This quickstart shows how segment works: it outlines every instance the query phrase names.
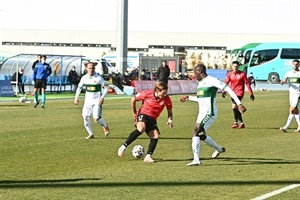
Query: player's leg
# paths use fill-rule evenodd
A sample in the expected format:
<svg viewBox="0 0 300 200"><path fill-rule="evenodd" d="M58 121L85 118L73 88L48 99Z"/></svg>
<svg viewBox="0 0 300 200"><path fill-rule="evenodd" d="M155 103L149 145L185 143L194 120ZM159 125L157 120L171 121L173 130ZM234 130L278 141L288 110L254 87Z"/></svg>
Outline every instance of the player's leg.
<svg viewBox="0 0 300 200"><path fill-rule="evenodd" d="M238 115L239 111L235 102L233 99L231 99L232 103L232 108L234 117L234 121L232 125L232 128L238 128Z"/></svg>
<svg viewBox="0 0 300 200"><path fill-rule="evenodd" d="M98 105L98 104L93 106L93 115L94 121L103 127L104 132L105 136L108 136L110 132L109 129L108 125L104 119L102 117L102 105Z"/></svg>
<svg viewBox="0 0 300 200"><path fill-rule="evenodd" d="M34 84L35 84L34 87L34 99L35 105L34 103L34 108L36 108L39 103L38 94L38 90L41 84L40 80L36 80Z"/></svg>
<svg viewBox="0 0 300 200"><path fill-rule="evenodd" d="M204 111L203 109L201 113L201 110L198 114L196 122L193 129L192 136L192 144L193 160L192 162L187 164L187 166L196 166L201 165L200 156L200 136L201 134L205 134L205 130L203 124L201 126L201 122L208 120L205 109Z"/></svg>
<svg viewBox="0 0 300 200"><path fill-rule="evenodd" d="M127 147L134 141L145 131L146 127L145 116L143 115L138 115L137 118L136 129L130 133L128 137L121 147L118 150L118 155L119 157L123 157L124 155L124 153Z"/></svg>
<svg viewBox="0 0 300 200"><path fill-rule="evenodd" d="M46 80L42 80L41 83L41 87L42 99L42 103L41 107L44 108L45 108L46 96L45 89L46 91Z"/></svg>
<svg viewBox="0 0 300 200"><path fill-rule="evenodd" d="M82 111L82 114L84 125L85 128L88 133L88 137L87 135L86 139L90 139L94 138L94 134L92 128L91 119L90 121L90 116L92 112L92 105L84 104Z"/></svg>
<svg viewBox="0 0 300 200"><path fill-rule="evenodd" d="M232 107L234 115L235 120L232 126L232 128L245 128L245 126L242 118L242 114L238 109L236 102L235 103L234 99L230 99L232 100ZM238 96L238 98L241 102L243 97L239 96ZM238 126L238 122L240 123Z"/></svg>
<svg viewBox="0 0 300 200"><path fill-rule="evenodd" d="M282 131L283 132L287 132L288 129L291 124L293 119L295 115L294 114L294 110L298 103L298 95L296 95L292 93L289 94L289 98L290 106L289 113L286 124L284 125L286 126L280 127L281 132Z"/></svg>
<svg viewBox="0 0 300 200"><path fill-rule="evenodd" d="M156 161L154 159L153 161L152 155L154 152L156 148L158 141L158 140L160 133L155 120L151 119L151 122L148 123L147 126L146 130L145 130L147 134L150 139L150 142L148 148L147 153L145 157L144 162L146 162L151 163Z"/></svg>
<svg viewBox="0 0 300 200"><path fill-rule="evenodd" d="M299 103L299 96L298 98L297 105L295 107L292 111L293 112L298 126L296 130L293 132L300 132L300 122L299 111L298 107Z"/></svg>
<svg viewBox="0 0 300 200"><path fill-rule="evenodd" d="M222 147L215 142L211 137L206 134L206 132L202 132L203 133L199 133L200 140L201 140L209 146L215 149L215 150L211 157L214 158L218 157L220 153L225 152L225 148ZM214 115L207 115L205 119L206 120L204 120L200 122L200 126L203 126L203 129L206 131L208 130L210 126L214 123L217 117L217 113L216 111Z"/></svg>

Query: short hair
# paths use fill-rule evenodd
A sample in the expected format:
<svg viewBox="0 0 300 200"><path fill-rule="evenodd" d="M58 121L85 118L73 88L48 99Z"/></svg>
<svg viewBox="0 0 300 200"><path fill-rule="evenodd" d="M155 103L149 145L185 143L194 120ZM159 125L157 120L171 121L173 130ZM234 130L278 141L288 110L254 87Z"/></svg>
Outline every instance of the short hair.
<svg viewBox="0 0 300 200"><path fill-rule="evenodd" d="M46 55L45 55L41 55L41 58L44 58L46 61L47 57Z"/></svg>
<svg viewBox="0 0 300 200"><path fill-rule="evenodd" d="M293 62L297 62L299 65L299 60L298 59L294 59Z"/></svg>
<svg viewBox="0 0 300 200"><path fill-rule="evenodd" d="M206 66L203 64L199 64L195 66L197 67L194 68L194 71L198 71L197 70L202 72L203 74L203 72L206 73Z"/></svg>
<svg viewBox="0 0 300 200"><path fill-rule="evenodd" d="M158 91L167 90L168 88L167 84L164 82L157 82L154 84L154 88L155 92L157 89Z"/></svg>
<svg viewBox="0 0 300 200"><path fill-rule="evenodd" d="M237 61L233 61L232 64L240 65L241 64Z"/></svg>
<svg viewBox="0 0 300 200"><path fill-rule="evenodd" d="M90 61L86 63L86 66L90 64L92 64L93 68L94 67L96 66L94 62L90 62Z"/></svg>

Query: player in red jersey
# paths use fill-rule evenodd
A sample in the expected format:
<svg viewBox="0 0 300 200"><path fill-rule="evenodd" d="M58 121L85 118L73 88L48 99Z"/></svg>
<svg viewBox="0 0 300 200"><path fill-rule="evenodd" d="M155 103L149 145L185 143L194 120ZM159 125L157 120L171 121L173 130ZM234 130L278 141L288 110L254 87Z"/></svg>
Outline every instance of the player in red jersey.
<svg viewBox="0 0 300 200"><path fill-rule="evenodd" d="M139 93L134 96L131 100L131 104L136 122L136 129L132 132L130 134L125 142L118 150L118 156L122 157L127 147L135 140L145 131L150 139L150 142L148 148L147 154L143 162L156 162L151 157L156 147L160 133L157 124L157 119L165 107L167 108L168 118L167 125L171 128L173 128L173 124L172 122L173 116L172 107L172 102L170 98L167 94L168 89L167 85L163 82L157 82L154 86L154 90L146 90ZM142 101L141 109L136 110L136 101Z"/></svg>
<svg viewBox="0 0 300 200"><path fill-rule="evenodd" d="M226 77L225 83L226 85L230 85L231 88L235 93L238 97L240 101L242 100L244 96L245 86L246 85L250 94L250 100L254 101L255 97L254 98L253 92L247 77L245 73L241 71L238 70L239 66L239 62L237 61L233 61L232 64L232 71L229 72ZM238 129L245 128L245 126L242 118L242 114L239 111L235 102L232 98L232 107L234 115L234 120L235 120L232 126L232 128L240 128ZM225 98L226 93L224 90L222 93L222 97ZM237 123L240 122L239 124Z"/></svg>

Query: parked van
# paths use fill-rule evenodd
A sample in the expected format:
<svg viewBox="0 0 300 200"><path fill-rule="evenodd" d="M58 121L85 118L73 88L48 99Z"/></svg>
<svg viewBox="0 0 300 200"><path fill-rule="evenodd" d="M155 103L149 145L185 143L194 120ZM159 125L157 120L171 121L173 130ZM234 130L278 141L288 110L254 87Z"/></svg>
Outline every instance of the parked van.
<svg viewBox="0 0 300 200"><path fill-rule="evenodd" d="M143 53L129 52L127 55L127 64L130 69L131 67L131 70L134 70L139 67L140 63L140 57L143 56ZM117 61L117 57L115 53L111 53L104 55L102 58L106 59L108 62L115 66L116 66Z"/></svg>
<svg viewBox="0 0 300 200"><path fill-rule="evenodd" d="M109 80L111 76L113 71L114 71L115 67L108 62L105 58L97 59L92 59L84 58L82 61L81 73L83 74L87 73L85 71L85 64L88 62L92 62L96 63L95 70L98 73L103 76L105 80Z"/></svg>

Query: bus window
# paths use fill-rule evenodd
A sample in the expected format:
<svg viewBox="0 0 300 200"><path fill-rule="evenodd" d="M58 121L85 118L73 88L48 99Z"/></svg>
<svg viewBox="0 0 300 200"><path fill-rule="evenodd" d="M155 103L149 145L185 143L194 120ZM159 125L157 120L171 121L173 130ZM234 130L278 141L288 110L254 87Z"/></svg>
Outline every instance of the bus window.
<svg viewBox="0 0 300 200"><path fill-rule="evenodd" d="M251 60L250 67L251 67L255 66L260 65L269 61L277 57L279 50L280 49L269 49L271 50L266 50L256 51L253 55L253 59Z"/></svg>
<svg viewBox="0 0 300 200"><path fill-rule="evenodd" d="M280 57L282 59L300 59L300 49L284 49L283 47Z"/></svg>
<svg viewBox="0 0 300 200"><path fill-rule="evenodd" d="M244 60L245 63L243 64L247 64L250 60L250 58L252 50L248 50L247 52L246 50L245 57L245 62Z"/></svg>

